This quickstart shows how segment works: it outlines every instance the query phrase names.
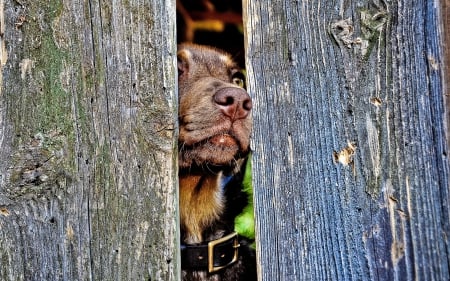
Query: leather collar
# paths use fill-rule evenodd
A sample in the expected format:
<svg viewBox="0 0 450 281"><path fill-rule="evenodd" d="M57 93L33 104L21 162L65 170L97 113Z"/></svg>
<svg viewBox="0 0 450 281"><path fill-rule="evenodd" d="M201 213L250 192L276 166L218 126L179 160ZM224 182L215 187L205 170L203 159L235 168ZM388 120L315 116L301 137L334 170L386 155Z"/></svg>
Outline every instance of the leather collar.
<svg viewBox="0 0 450 281"><path fill-rule="evenodd" d="M198 244L181 244L181 265L183 269L200 270L208 270L209 273L213 273L234 264L239 259L239 242L237 233L234 232L216 240L211 241Z"/></svg>

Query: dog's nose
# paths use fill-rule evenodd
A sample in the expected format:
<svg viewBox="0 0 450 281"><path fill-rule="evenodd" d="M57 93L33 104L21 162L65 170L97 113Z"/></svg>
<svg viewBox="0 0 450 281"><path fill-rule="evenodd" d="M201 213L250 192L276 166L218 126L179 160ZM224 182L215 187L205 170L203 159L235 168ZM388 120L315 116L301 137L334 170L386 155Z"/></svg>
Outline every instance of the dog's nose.
<svg viewBox="0 0 450 281"><path fill-rule="evenodd" d="M250 97L244 89L232 87L223 88L216 92L214 96L214 101L218 106L221 109L222 113L234 120L242 119L248 116L249 113L252 108L252 102Z"/></svg>

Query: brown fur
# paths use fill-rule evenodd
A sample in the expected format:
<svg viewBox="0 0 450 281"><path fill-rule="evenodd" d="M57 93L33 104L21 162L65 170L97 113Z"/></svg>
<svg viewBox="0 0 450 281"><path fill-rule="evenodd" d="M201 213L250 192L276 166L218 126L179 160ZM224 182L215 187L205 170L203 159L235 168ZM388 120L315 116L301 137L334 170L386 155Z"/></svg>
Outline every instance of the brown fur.
<svg viewBox="0 0 450 281"><path fill-rule="evenodd" d="M204 228L210 225L214 220L218 220L223 211L222 195L219 189L218 178L217 176L207 176L202 179L202 177L198 175L193 175L191 176L184 176L180 178L180 212L182 224L187 234L185 242L191 244L203 242L202 233ZM202 180L203 182L199 187L198 184Z"/></svg>
<svg viewBox="0 0 450 281"><path fill-rule="evenodd" d="M231 174L238 169L243 157L247 155L249 148L251 125L251 118L249 113L251 108L251 99L243 88L243 76L228 54L212 48L190 44L179 45L178 55L179 87L179 119L180 129L179 133L180 199L180 213L182 236L182 243L193 244L220 238L228 231L235 218L228 218L230 206L225 193L219 184L224 174ZM205 271L190 272L183 271L183 280L240 280L245 267L241 260L228 270L209 276ZM236 193L240 192L240 183L237 184ZM230 95L235 103L230 107Z"/></svg>

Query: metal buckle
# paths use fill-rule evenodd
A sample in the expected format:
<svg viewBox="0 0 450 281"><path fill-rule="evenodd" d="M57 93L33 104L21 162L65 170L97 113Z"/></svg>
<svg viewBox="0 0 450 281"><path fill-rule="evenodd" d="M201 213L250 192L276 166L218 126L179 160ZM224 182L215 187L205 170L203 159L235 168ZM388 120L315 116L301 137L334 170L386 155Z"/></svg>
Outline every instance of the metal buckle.
<svg viewBox="0 0 450 281"><path fill-rule="evenodd" d="M212 241L211 240L208 244L208 271L209 273L213 273L228 266L232 264L238 260L238 249L240 245L237 239L236 239L238 235L236 231L232 233L219 239ZM234 255L232 260L227 264L223 266L219 266L215 267L214 264L214 247L217 245L227 241L234 238L234 242L233 246L234 250Z"/></svg>

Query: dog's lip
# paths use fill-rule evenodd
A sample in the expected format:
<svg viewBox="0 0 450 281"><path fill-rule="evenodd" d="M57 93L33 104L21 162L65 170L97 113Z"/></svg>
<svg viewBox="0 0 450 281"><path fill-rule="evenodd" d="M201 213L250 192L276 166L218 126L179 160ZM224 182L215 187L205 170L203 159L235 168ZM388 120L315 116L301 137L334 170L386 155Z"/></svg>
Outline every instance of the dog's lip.
<svg viewBox="0 0 450 281"><path fill-rule="evenodd" d="M224 146L228 147L235 146L237 145L237 141L236 138L231 135L226 133L222 133L209 138L208 142L215 145L220 146Z"/></svg>
<svg viewBox="0 0 450 281"><path fill-rule="evenodd" d="M239 130L227 124L219 124L221 125L213 126L198 127L189 131L185 126L181 126L180 131L179 139L179 143L186 147L199 147L205 145L210 145L226 147L229 146L240 146L241 141L240 137Z"/></svg>

